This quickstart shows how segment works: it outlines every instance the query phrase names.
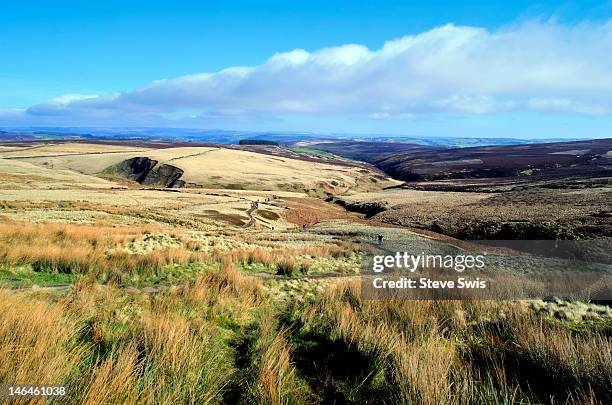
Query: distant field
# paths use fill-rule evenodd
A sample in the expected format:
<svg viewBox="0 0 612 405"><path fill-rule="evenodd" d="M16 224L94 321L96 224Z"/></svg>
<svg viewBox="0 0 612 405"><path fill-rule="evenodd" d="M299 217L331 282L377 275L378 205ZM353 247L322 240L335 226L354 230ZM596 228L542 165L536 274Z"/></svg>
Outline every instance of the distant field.
<svg viewBox="0 0 612 405"><path fill-rule="evenodd" d="M287 149L293 152L298 153L309 155L319 156L332 158L336 158L339 156L322 150L314 149L303 147L287 147Z"/></svg>
<svg viewBox="0 0 612 405"><path fill-rule="evenodd" d="M453 179L496 178L536 175L536 177L561 178L573 176L589 177L594 176L610 176L612 172L610 159L608 154L612 147L612 139L591 140L519 145L485 146L462 148L448 148L396 142L368 142L342 141L313 144L308 147L326 151L354 159L370 162L396 179L407 181L423 181Z"/></svg>

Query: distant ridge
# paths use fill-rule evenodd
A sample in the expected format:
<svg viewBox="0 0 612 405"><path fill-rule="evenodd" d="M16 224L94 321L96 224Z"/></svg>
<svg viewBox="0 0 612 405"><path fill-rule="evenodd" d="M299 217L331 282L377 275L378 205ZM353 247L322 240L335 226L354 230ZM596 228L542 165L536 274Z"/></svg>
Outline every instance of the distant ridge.
<svg viewBox="0 0 612 405"><path fill-rule="evenodd" d="M266 131L243 131L216 129L209 130L182 128L112 127L4 127L0 128L1 140L5 141L18 140L55 140L66 139L150 141L237 144L242 140L263 141L272 141L284 146L299 146L303 142L313 143L345 141L387 143L399 143L435 147L450 147L455 148L502 145L514 145L582 140L578 138L555 138L527 139L500 137L485 138L481 137L425 136L389 134L346 134Z"/></svg>
<svg viewBox="0 0 612 405"><path fill-rule="evenodd" d="M268 140L248 139L243 139L239 141L239 145L264 145L275 146L279 146L279 143L275 141Z"/></svg>

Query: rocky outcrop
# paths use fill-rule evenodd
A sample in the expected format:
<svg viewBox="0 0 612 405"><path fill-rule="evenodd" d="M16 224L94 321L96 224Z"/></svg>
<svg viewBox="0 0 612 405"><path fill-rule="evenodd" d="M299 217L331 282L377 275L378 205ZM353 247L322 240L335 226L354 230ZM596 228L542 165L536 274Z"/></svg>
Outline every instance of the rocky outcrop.
<svg viewBox="0 0 612 405"><path fill-rule="evenodd" d="M172 165L164 164L158 165L158 161L145 157L135 157L124 161L120 163L115 167L116 173L131 180L135 181L141 184L161 186L167 188L179 188L185 186L185 182L180 179L185 172L181 169Z"/></svg>
<svg viewBox="0 0 612 405"><path fill-rule="evenodd" d="M366 217L369 218L388 209L388 205L384 202L367 202L349 201L335 198L327 199L343 207L349 211L365 214Z"/></svg>
<svg viewBox="0 0 612 405"><path fill-rule="evenodd" d="M158 167L152 169L142 182L142 184L153 185L160 185L169 188L179 188L184 186L185 182L180 179L184 173L183 170L171 165L163 164Z"/></svg>
<svg viewBox="0 0 612 405"><path fill-rule="evenodd" d="M142 184L147 176L153 168L158 162L147 157L137 157L128 159L120 163L115 167L117 174Z"/></svg>

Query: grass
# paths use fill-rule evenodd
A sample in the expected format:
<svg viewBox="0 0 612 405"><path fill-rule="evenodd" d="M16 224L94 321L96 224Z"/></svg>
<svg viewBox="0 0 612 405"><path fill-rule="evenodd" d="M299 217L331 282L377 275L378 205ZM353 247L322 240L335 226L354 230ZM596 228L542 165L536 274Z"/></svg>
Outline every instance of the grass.
<svg viewBox="0 0 612 405"><path fill-rule="evenodd" d="M538 317L518 304L498 302L362 301L359 297L359 283L344 283L329 289L320 299L297 305L288 321L297 331L294 342L309 354L300 361L345 352L350 359L362 358L361 363L344 366L329 364L322 373L311 373L310 382L318 394L332 401L331 392L340 393L343 399L355 398L364 402L379 397L381 393L393 403L566 403L608 403L612 399L609 387L612 380L612 342L609 336L598 332L577 333ZM382 385L376 376L382 374L390 384ZM357 375L343 375L340 370L353 369ZM348 361L341 356L336 361L341 363Z"/></svg>
<svg viewBox="0 0 612 405"><path fill-rule="evenodd" d="M275 221L277 212L284 220L308 231L263 231L256 226L240 230L226 225L244 210L253 191L211 197L209 194L166 193L129 189L105 192L88 188L72 190L67 172L49 184L52 169L34 171L28 180L35 182L39 191L10 187L4 191L18 199L0 201L0 283L3 287L70 285L70 288L11 290L0 287L0 382L12 383L66 384L71 388L63 403L264 403L264 404L301 404L302 403L612 403L610 388L612 384L610 321L567 322L551 319L527 306L512 302L370 301L361 299L358 282L329 276L357 275L363 255L350 238L375 235L381 228L371 227L340 207L316 199L287 195L274 201L287 208L256 211L256 216ZM221 181L261 189L321 187L322 180L336 190L381 188L381 183L368 184L378 174L359 172L357 168L224 150L199 155L208 148L149 151L162 160L194 154L178 161L203 176L195 182ZM460 195L402 190L354 197L358 200L395 197L400 210L394 213L427 226L433 219L452 225L447 210L525 215L524 207L534 200L475 194L466 209ZM125 155L57 158L56 166L97 172ZM567 201L554 202L565 194L548 192L528 213L530 218L556 214L550 207L567 206ZM95 225L65 225L11 221L8 218L79 221L83 212ZM81 174L73 181L80 184L108 184ZM51 187L62 187L62 201L54 201ZM11 163L11 168L33 170L27 163ZM3 181L21 183L19 176L9 175ZM307 148L294 150L296 153L319 154ZM253 157L241 163L234 156ZM126 288L164 285L165 288ZM154 222L155 226L128 225ZM545 204L552 214L540 212ZM261 173L269 173L261 184Z"/></svg>
<svg viewBox="0 0 612 405"><path fill-rule="evenodd" d="M206 261L209 257L207 253L182 246L165 247L141 254L130 253L126 248L135 241L144 239L153 232L150 227L113 227L41 224L35 225L16 222L7 224L0 224L0 261L8 271L3 271L3 278L34 278L44 281L75 279L79 276L85 275L89 278L105 283L131 284L145 281L180 278L180 272L171 271L173 265ZM17 268L27 268L32 271L18 271Z"/></svg>
<svg viewBox="0 0 612 405"><path fill-rule="evenodd" d="M53 158L53 169L66 169L86 175L95 175L127 159L138 156L145 156L158 161L178 164L185 172L184 177L189 182L221 189L269 190L290 191L297 190L304 192L318 187L319 183L333 180L347 184L350 188L363 189L359 183L362 177L371 178L377 174L373 171L367 173L359 172L358 166L340 166L322 162L315 162L287 157L285 153L271 155L221 147L183 147L141 150L125 149L127 153L107 153L97 145L84 145L82 151L95 153L87 156L67 156L68 149L75 149L70 145L57 145L45 147L45 154L64 155ZM45 158L27 159L27 163L42 165L46 162ZM108 177L113 183L116 178ZM28 154L35 156L36 152Z"/></svg>
<svg viewBox="0 0 612 405"><path fill-rule="evenodd" d="M11 268L7 266L0 268L0 285L15 288L28 287L36 285L42 287L46 287L71 284L79 279L79 275L72 274L54 273L40 272L34 271L28 266L23 266L15 268Z"/></svg>
<svg viewBox="0 0 612 405"><path fill-rule="evenodd" d="M276 265L277 269L277 275L285 276L290 277L295 273L298 267L294 258L292 257L285 257L278 261Z"/></svg>
<svg viewBox="0 0 612 405"><path fill-rule="evenodd" d="M180 231L164 229L12 223L0 225L0 279L13 286L72 284L72 288L53 294L43 291L0 291L0 380L4 383L64 383L71 387L66 403L254 403L277 404L310 403L461 403L612 403L612 341L608 328L549 320L524 305L510 302L400 301L362 301L358 281L291 278L299 275L343 272L342 266L357 266L361 258L357 245L345 240L329 239L325 244L312 240L291 245L284 241L258 241L237 237L230 244L213 239L190 239ZM169 287L149 294L124 287L163 284ZM248 276L248 272L279 274L266 280ZM147 251L148 242L157 247Z"/></svg>
<svg viewBox="0 0 612 405"><path fill-rule="evenodd" d="M247 326L254 318L253 308L263 307L267 301L257 281L244 278L229 263L220 270L203 276L169 292L152 297L127 295L117 288L101 288L96 284L80 282L73 291L58 302L48 302L35 296L0 291L0 379L5 383L45 382L66 383L71 387L66 403L217 403L223 399L239 371L235 363L235 350L231 343L240 329ZM263 370L254 380L258 385L271 384L269 377ZM266 330L266 336L275 342L275 328ZM272 353L263 352L263 359L267 365ZM240 388L246 398L250 389L245 386ZM227 324L231 319L232 328L220 327Z"/></svg>
<svg viewBox="0 0 612 405"><path fill-rule="evenodd" d="M330 282L307 289L297 287L291 300L278 301L259 279L243 275L227 257L216 266L174 265L189 274L172 288L154 294L134 293L84 277L63 297L0 290L0 378L8 383L29 382L63 382L72 387L67 403L263 403L272 404L338 402L373 403L383 399L390 403L610 403L611 359L612 343L608 334L589 329L577 331L540 317L525 306L507 302L365 301L360 298L358 282ZM298 270L297 261L285 266ZM274 263L285 263L274 256Z"/></svg>
<svg viewBox="0 0 612 405"><path fill-rule="evenodd" d="M332 159L346 160L346 159L325 151L314 149L302 147L289 147L285 148L295 153L310 155L321 157L334 158Z"/></svg>

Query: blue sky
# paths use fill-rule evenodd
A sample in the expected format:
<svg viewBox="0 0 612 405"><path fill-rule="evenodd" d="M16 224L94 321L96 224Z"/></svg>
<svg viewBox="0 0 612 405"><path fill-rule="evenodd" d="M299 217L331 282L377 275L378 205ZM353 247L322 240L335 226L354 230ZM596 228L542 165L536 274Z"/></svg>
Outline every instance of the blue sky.
<svg viewBox="0 0 612 405"><path fill-rule="evenodd" d="M6 2L0 15L0 126L159 126L236 129L456 136L575 137L612 137L612 56L612 11L611 1L530 2L450 1L171 1L50 1Z"/></svg>

